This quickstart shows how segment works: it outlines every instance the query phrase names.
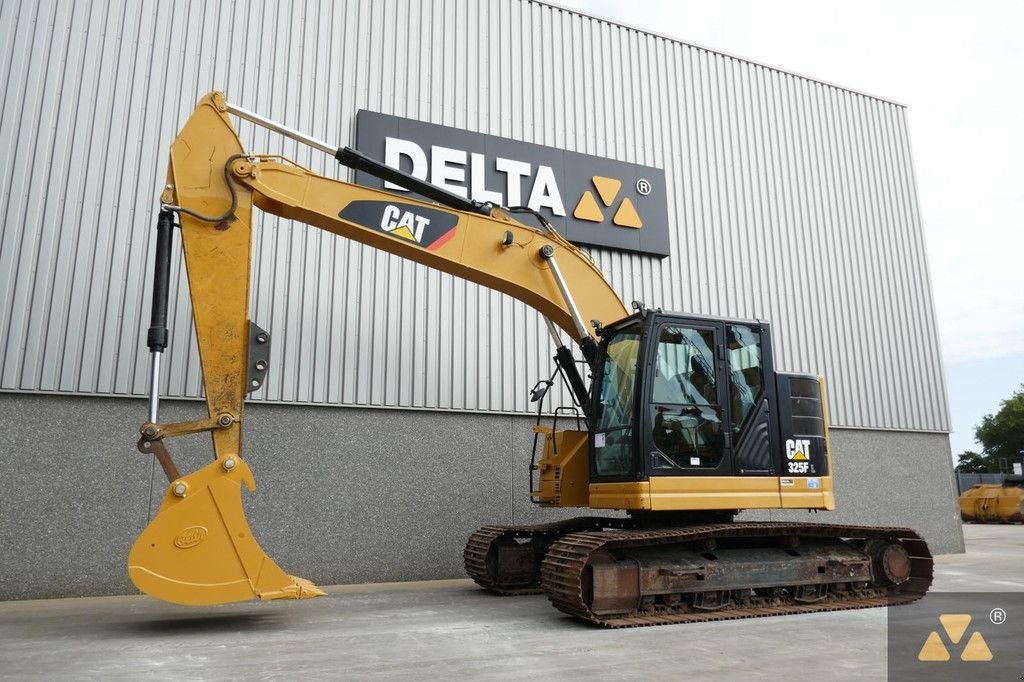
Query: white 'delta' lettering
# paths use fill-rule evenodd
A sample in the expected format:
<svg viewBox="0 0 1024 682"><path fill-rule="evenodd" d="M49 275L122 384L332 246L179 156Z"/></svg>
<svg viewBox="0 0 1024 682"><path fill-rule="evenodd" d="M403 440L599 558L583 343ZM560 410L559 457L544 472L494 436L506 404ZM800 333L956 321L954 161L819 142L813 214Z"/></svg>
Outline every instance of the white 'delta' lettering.
<svg viewBox="0 0 1024 682"><path fill-rule="evenodd" d="M498 205L503 205L503 197L500 192L496 192L486 189L485 182L485 177L486 163L484 155L479 153L471 153L471 184L472 200L484 203L490 203Z"/></svg>
<svg viewBox="0 0 1024 682"><path fill-rule="evenodd" d="M417 243L421 243L424 230L429 225L430 219L415 214L410 211L403 211L395 205L387 205L384 209L380 226L383 231L390 232L402 228L407 228L414 238Z"/></svg>
<svg viewBox="0 0 1024 682"><path fill-rule="evenodd" d="M465 183L466 152L465 151L434 145L431 148L431 183L441 188L465 198L468 196L467 188L460 184L451 183Z"/></svg>
<svg viewBox="0 0 1024 682"><path fill-rule="evenodd" d="M385 165L401 170L403 157L411 161L410 175L465 198L470 197L475 201L508 206L524 205L523 180L529 181L529 197L525 205L534 210L548 209L554 216L564 217L566 213L554 171L550 166L538 165L535 172L531 163L499 157L493 158L493 171L505 175L504 193L486 187L486 177L490 161L482 154L436 145L431 145L429 156L417 143L400 138L385 137ZM384 189L407 191L399 185L385 181Z"/></svg>
<svg viewBox="0 0 1024 682"><path fill-rule="evenodd" d="M416 143L399 138L385 137L385 164L393 168L401 170L401 156L411 159L412 164L410 174L420 179L426 180L428 171L428 163L425 153ZM385 181L384 189L406 191L402 186Z"/></svg>
<svg viewBox="0 0 1024 682"><path fill-rule="evenodd" d="M528 205L530 209L538 211L543 207L552 211L555 215L564 216L565 211L553 172L549 166L538 166L537 177L532 189Z"/></svg>
<svg viewBox="0 0 1024 682"><path fill-rule="evenodd" d="M506 174L506 193L507 201L506 206L513 207L522 206L521 185L522 178L529 177L531 173L531 164L498 157L495 161L495 167L498 172Z"/></svg>

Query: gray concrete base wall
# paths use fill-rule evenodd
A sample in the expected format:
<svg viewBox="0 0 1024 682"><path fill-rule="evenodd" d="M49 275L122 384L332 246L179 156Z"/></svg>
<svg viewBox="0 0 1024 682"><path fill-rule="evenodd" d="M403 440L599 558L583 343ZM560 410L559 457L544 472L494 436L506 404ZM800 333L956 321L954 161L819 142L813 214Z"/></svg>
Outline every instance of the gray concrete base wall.
<svg viewBox="0 0 1024 682"><path fill-rule="evenodd" d="M527 478L533 419L523 416L254 404L247 407L244 452L257 480L257 492L244 498L250 526L268 554L288 572L324 584L462 577L462 551L466 536L483 524L532 522L569 516L572 510L541 510L528 503ZM145 402L135 399L74 397L0 393L0 600L134 593L124 567L128 549L160 502L167 481L151 458L135 452L136 427L145 417ZM937 553L963 551L963 539L957 514L948 438L943 434L834 430L833 441L839 512L815 515L817 521L907 525L920 531ZM181 471L190 471L208 461L211 451L207 434L173 440L169 444ZM205 417L202 403L165 401L160 420L170 421ZM771 513L759 517L809 519L808 512Z"/></svg>
<svg viewBox="0 0 1024 682"><path fill-rule="evenodd" d="M833 452L832 459L837 510L833 512L812 513L805 510L746 512L742 518L833 523L867 524L909 527L921 534L935 554L964 552L964 540L957 502L958 493L953 471L949 439L946 434L850 429L832 429L831 434Z"/></svg>

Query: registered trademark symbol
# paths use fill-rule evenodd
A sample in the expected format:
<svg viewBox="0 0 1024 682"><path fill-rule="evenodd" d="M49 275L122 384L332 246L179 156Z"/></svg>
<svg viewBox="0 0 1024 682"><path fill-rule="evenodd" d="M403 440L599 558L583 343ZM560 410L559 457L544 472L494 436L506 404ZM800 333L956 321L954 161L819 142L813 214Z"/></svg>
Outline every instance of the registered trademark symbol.
<svg viewBox="0 0 1024 682"><path fill-rule="evenodd" d="M1004 623L1006 619L1007 615L1005 611L1001 608L995 608L990 611L989 616L990 620L993 624L998 625Z"/></svg>
<svg viewBox="0 0 1024 682"><path fill-rule="evenodd" d="M651 183L645 179L639 179L636 183L636 189L639 194L643 196L647 196L651 193L652 189Z"/></svg>

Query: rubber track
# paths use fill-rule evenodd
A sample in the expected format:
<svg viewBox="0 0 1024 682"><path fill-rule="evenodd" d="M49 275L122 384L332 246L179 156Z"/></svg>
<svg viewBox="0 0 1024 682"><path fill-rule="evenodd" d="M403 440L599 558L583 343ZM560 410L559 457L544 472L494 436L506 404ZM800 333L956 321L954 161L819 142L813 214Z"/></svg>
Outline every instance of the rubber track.
<svg viewBox="0 0 1024 682"><path fill-rule="evenodd" d="M496 525L482 527L471 535L464 550L464 564L466 572L477 584L495 594L511 596L516 595L539 594L544 591L539 584L524 588L510 588L500 586L488 572L486 562L487 556L496 542L505 537L524 539L530 539L553 534L562 535L584 531L598 531L603 528L614 527L621 527L629 523L629 519L622 519L595 517L578 517L571 519L535 525L504 526Z"/></svg>
<svg viewBox="0 0 1024 682"><path fill-rule="evenodd" d="M542 563L542 586L553 605L563 612L596 625L613 628L700 622L888 606L916 601L926 593L932 581L933 561L926 544L916 532L905 528L768 522L764 523L728 523L653 530L625 530L568 534L552 544ZM685 604L677 612L664 605L655 606L653 611L603 617L593 613L584 602L582 581L584 569L592 555L599 550L688 542L710 538L737 537L772 537L785 535L869 540L873 538L899 539L911 555L911 579L897 587L861 589L829 594L822 602L802 603L786 597L751 597L741 604L714 611L683 611Z"/></svg>

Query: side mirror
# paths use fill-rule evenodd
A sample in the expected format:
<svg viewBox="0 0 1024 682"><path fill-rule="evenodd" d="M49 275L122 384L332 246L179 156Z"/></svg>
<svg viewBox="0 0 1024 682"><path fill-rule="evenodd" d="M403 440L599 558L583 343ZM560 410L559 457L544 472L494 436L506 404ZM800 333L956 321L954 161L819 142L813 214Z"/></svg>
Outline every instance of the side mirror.
<svg viewBox="0 0 1024 682"><path fill-rule="evenodd" d="M546 380L539 380L530 391L530 402L533 403L537 402L543 399L553 382Z"/></svg>

